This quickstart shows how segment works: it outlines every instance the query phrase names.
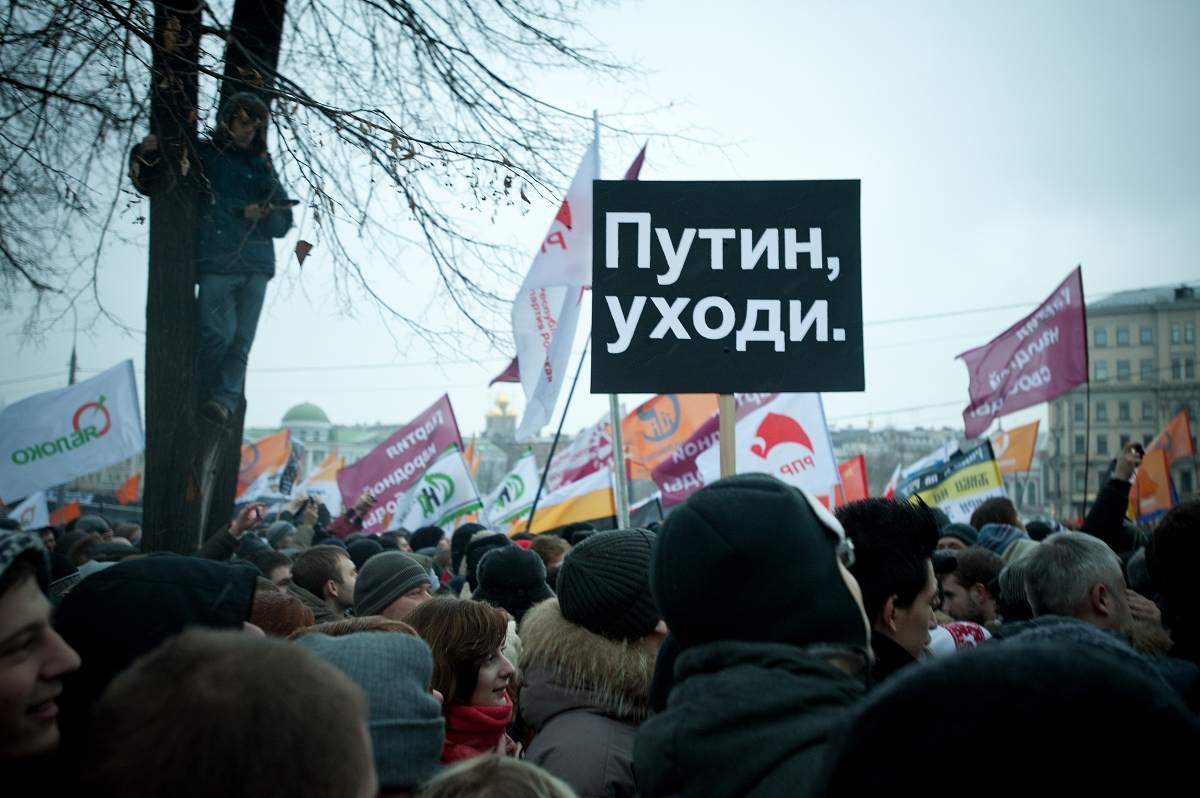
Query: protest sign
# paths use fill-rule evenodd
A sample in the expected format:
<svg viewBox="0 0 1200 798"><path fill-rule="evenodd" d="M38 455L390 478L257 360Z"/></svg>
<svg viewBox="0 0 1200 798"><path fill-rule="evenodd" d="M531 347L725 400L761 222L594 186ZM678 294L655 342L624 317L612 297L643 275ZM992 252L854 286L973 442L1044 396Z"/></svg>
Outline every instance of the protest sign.
<svg viewBox="0 0 1200 798"><path fill-rule="evenodd" d="M926 504L943 509L952 522L968 522L973 511L988 498L1007 496L1004 484L989 440L971 449L955 454L946 462L917 473L901 483L896 492L896 497L907 500L918 495Z"/></svg>
<svg viewBox="0 0 1200 798"><path fill-rule="evenodd" d="M622 424L624 441L628 455L631 479L649 479L654 466L666 458L717 411L717 397L712 394L663 394L646 401L623 419Z"/></svg>
<svg viewBox="0 0 1200 798"><path fill-rule="evenodd" d="M440 399L354 464L341 469L336 476L344 506L352 507L362 493L369 492L375 497L377 504L364 520L364 531L368 533L384 532L386 519L395 517L404 503L405 492L419 479L426 468L451 444L461 445L459 430L448 396L443 395Z"/></svg>
<svg viewBox="0 0 1200 798"><path fill-rule="evenodd" d="M1038 308L986 344L957 355L964 361L970 376L970 402L963 414L967 437L977 437L983 434L995 418L1058 397L1077 385L1087 382L1087 367L1086 327L1081 268L1076 268Z"/></svg>
<svg viewBox="0 0 1200 798"><path fill-rule="evenodd" d="M127 360L95 376L67 387L37 394L0 410L0 499L11 500L87 475L130 458L144 449L144 437L132 360Z"/></svg>
<svg viewBox="0 0 1200 798"><path fill-rule="evenodd" d="M860 182L840 181L688 182L597 181L595 189L593 268L592 392L674 392L731 394L737 391L852 391L864 388L859 212Z"/></svg>
<svg viewBox="0 0 1200 798"><path fill-rule="evenodd" d="M540 473L532 450L527 450L495 489L484 501L484 515L489 523L498 527L509 524L514 520L527 514L531 508L540 480Z"/></svg>
<svg viewBox="0 0 1200 798"><path fill-rule="evenodd" d="M426 526L442 527L459 517L479 510L483 505L465 460L457 444L452 444L430 464L406 493L403 501L387 526L388 531L403 528L411 531Z"/></svg>

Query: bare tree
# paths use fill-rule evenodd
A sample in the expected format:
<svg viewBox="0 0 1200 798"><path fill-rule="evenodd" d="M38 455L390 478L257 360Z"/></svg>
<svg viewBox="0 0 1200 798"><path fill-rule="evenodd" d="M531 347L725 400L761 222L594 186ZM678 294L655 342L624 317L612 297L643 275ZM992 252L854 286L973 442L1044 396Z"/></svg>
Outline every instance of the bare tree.
<svg viewBox="0 0 1200 798"><path fill-rule="evenodd" d="M587 37L572 24L581 4L566 0L157 0L9 0L0 21L0 288L6 310L17 296L33 296L27 327L34 334L83 300L105 313L95 283L116 215L144 216L144 206L123 181L130 148L150 129L160 140L167 175L149 202L149 266L146 335L146 546L187 552L229 516L237 470L242 413L228 429L201 422L194 411L192 373L195 351L194 267L191 263L197 200L205 185L195 142L225 95L253 90L274 106L276 164L295 195L306 201L302 214L324 256L334 261L341 296L367 295L385 316L435 342L448 332L396 306L372 288L378 260L360 254L409 247L423 251L431 292L490 337L507 314L512 282L503 248L476 236L458 220L463 207L476 212L520 203L534 193L550 194L576 159L590 121L527 90L532 72L569 68L617 74L622 68L580 40Z"/></svg>

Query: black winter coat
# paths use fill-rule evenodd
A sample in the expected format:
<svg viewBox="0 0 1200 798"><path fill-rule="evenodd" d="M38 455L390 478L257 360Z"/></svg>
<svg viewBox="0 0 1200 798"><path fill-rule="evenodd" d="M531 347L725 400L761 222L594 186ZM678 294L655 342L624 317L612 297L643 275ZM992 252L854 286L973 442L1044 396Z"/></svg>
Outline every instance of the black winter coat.
<svg viewBox="0 0 1200 798"><path fill-rule="evenodd" d="M850 717L849 709L865 692L862 682L797 647L780 644L724 641L684 649L677 660L674 685L665 712L641 724L635 741L634 770L641 796L703 796L710 798L741 796L820 796L829 758Z"/></svg>

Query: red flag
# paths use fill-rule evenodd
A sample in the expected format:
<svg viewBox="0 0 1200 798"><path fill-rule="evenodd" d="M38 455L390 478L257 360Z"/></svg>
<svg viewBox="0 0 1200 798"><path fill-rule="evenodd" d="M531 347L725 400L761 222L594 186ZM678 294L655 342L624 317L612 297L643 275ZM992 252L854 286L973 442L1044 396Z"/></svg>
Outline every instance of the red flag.
<svg viewBox="0 0 1200 798"><path fill-rule="evenodd" d="M883 498L894 498L901 472L901 466L897 465L893 473L888 482L882 495Z"/></svg>
<svg viewBox="0 0 1200 798"><path fill-rule="evenodd" d="M133 502L137 499L141 473L135 473L122 484L116 491L116 497L121 504L129 504Z"/></svg>
<svg viewBox="0 0 1200 798"><path fill-rule="evenodd" d="M520 383L518 358L514 357L511 362L507 365L503 371L489 382L489 387L498 382Z"/></svg>
<svg viewBox="0 0 1200 798"><path fill-rule="evenodd" d="M79 501L73 501L52 512L49 517L51 525L58 526L64 525L81 516L81 509Z"/></svg>
<svg viewBox="0 0 1200 798"><path fill-rule="evenodd" d="M624 176L624 180L638 180L644 162L647 144L644 144L639 153L629 167Z"/></svg>
<svg viewBox="0 0 1200 798"><path fill-rule="evenodd" d="M857 501L868 498L869 492L865 459L865 455L858 455L838 465L841 482L841 489L838 504Z"/></svg>

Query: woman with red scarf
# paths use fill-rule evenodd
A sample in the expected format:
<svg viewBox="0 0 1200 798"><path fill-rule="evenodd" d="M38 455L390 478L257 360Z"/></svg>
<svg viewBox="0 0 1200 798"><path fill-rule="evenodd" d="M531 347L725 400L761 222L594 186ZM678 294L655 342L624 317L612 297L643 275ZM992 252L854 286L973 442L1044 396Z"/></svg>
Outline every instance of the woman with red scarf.
<svg viewBox="0 0 1200 798"><path fill-rule="evenodd" d="M515 675L515 667L501 652L507 630L508 616L504 611L483 603L452 598L437 598L421 605L406 619L430 646L434 660L432 687L443 695L446 732L441 759L442 765L490 753L518 754L520 748L505 734L514 709L509 687Z"/></svg>

